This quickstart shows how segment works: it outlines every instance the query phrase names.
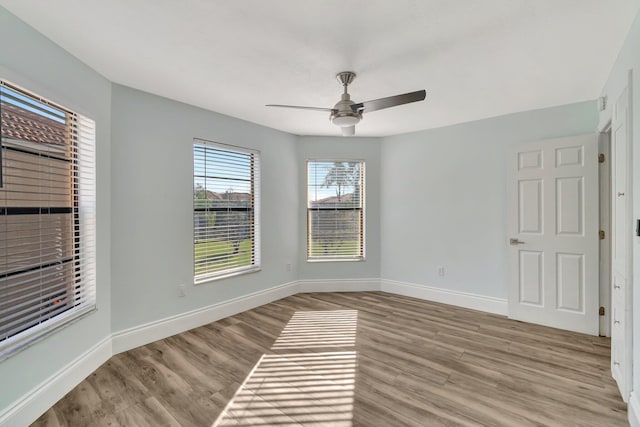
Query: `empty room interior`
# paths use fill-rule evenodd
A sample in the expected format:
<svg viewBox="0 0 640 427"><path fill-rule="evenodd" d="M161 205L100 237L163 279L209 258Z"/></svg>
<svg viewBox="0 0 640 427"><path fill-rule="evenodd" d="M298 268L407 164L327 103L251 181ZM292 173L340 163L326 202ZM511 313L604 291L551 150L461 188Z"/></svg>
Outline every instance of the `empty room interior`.
<svg viewBox="0 0 640 427"><path fill-rule="evenodd" d="M640 426L640 278L640 0L492 0L160 1L0 0L0 426Z"/></svg>

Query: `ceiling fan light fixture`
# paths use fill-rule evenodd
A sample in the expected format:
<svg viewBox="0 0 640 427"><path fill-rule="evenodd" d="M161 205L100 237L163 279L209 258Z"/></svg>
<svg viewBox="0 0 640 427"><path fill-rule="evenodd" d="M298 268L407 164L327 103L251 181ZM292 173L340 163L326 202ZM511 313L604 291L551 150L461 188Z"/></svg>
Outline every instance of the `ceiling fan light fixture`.
<svg viewBox="0 0 640 427"><path fill-rule="evenodd" d="M357 115L336 115L338 116L333 116L331 121L335 125L341 127L346 127L353 126L358 123L359 123L360 119L361 118Z"/></svg>

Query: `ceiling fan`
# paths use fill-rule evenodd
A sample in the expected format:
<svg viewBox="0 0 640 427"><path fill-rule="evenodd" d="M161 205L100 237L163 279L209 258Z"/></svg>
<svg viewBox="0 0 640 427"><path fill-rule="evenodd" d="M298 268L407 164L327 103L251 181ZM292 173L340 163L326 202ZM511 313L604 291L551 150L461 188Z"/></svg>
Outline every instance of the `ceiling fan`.
<svg viewBox="0 0 640 427"><path fill-rule="evenodd" d="M268 107L274 107L291 108L308 110L330 112L330 121L335 125L340 127L343 136L351 136L355 134L355 126L363 117L363 113L366 113L387 108L419 101L423 101L426 97L426 91L422 90L368 101L357 103L351 100L350 96L347 90L348 85L353 81L356 76L355 72L347 71L337 73L336 77L344 89L341 99L337 102L333 108L312 107L274 104L267 104Z"/></svg>

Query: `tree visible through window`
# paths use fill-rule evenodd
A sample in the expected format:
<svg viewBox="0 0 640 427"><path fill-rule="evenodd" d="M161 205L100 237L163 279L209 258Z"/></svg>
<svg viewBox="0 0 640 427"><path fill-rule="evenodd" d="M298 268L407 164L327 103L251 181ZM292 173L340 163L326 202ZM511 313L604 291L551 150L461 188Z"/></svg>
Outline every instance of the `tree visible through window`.
<svg viewBox="0 0 640 427"><path fill-rule="evenodd" d="M258 194L259 161L257 152L223 145L201 140L194 140L194 188L193 192L194 222L194 273L196 283L217 277L254 270L259 267Z"/></svg>
<svg viewBox="0 0 640 427"><path fill-rule="evenodd" d="M307 165L307 187L308 191L307 210L308 231L307 236L307 254L309 260L360 260L364 258L364 162L356 161L309 161Z"/></svg>

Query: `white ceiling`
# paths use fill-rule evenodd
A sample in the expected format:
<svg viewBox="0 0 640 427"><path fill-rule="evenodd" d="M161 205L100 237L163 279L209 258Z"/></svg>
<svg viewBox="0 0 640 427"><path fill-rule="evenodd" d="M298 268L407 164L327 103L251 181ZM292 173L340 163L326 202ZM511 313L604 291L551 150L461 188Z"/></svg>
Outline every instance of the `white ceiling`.
<svg viewBox="0 0 640 427"><path fill-rule="evenodd" d="M349 89L353 99L358 102L426 88L428 101L370 113L357 127L357 136L381 136L408 132L517 112L597 98L640 5L639 0L237 0L0 0L0 4L112 81L298 135L340 135L339 129L328 122L328 113L268 108L263 104L273 103L331 107L339 100L341 89L334 77L337 72L351 69L359 75Z"/></svg>

